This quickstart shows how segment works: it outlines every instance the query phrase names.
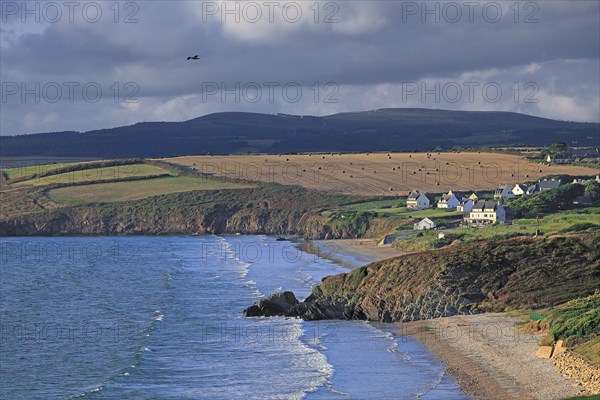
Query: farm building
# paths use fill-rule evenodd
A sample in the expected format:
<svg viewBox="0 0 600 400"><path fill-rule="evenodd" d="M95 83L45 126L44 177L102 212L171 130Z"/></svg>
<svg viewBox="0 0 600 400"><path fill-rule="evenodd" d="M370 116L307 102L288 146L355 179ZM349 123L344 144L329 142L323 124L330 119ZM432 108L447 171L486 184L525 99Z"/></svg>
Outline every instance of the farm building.
<svg viewBox="0 0 600 400"><path fill-rule="evenodd" d="M414 230L419 230L419 231L431 229L435 228L436 226L435 222L428 218L425 218L419 222L414 224Z"/></svg>

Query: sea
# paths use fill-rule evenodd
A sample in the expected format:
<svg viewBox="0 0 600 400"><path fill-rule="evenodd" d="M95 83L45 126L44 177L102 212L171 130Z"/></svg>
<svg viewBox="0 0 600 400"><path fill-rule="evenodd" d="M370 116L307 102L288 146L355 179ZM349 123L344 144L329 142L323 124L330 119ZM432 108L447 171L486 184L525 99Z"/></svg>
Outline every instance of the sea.
<svg viewBox="0 0 600 400"><path fill-rule="evenodd" d="M1 238L0 261L0 399L244 399L468 399L453 380L445 374L445 367L412 337L394 335L394 326L360 321L306 321L290 318L241 318L243 309L270 294L291 289L299 299L305 298L324 276L346 272L357 262L340 254L334 256L302 252L297 244L265 236L171 236L153 237Z"/></svg>

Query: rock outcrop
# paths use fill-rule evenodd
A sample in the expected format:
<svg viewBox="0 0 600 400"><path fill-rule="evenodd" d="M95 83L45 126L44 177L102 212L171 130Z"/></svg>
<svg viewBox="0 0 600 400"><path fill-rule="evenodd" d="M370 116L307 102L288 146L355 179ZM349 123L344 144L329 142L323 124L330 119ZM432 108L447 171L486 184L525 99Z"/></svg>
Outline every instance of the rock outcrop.
<svg viewBox="0 0 600 400"><path fill-rule="evenodd" d="M597 236L591 234L540 238L516 238L500 241L487 241L397 257L358 268L349 273L326 277L313 290L310 296L283 315L300 317L307 320L334 319L355 319L386 322L402 322L464 314L473 314L485 311L502 311L508 307L542 308L566 302L572 298L588 295L600 286L600 261L596 253ZM257 315L263 315L256 309Z"/></svg>
<svg viewBox="0 0 600 400"><path fill-rule="evenodd" d="M287 291L285 292L271 295L267 298L261 300L243 311L243 317L268 316L266 317L277 316L287 316L293 314L292 310L300 303L292 292Z"/></svg>

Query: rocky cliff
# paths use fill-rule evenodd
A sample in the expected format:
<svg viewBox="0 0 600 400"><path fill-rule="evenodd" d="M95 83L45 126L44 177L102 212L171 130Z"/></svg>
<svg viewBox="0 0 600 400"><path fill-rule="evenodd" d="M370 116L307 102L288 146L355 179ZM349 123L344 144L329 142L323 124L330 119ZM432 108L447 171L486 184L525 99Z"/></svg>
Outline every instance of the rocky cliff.
<svg viewBox="0 0 600 400"><path fill-rule="evenodd" d="M180 234L265 234L274 235L291 234L316 239L353 238L360 234L351 226L334 226L320 212L326 208L358 200L352 196L315 192L298 187L275 185L261 185L250 189L184 192L147 198L142 200L77 206L63 206L53 203L41 192L33 190L15 193L9 205L10 197L6 196L0 216L0 236L103 235L157 235Z"/></svg>
<svg viewBox="0 0 600 400"><path fill-rule="evenodd" d="M288 303L289 307L277 315L297 316L307 320L330 319L356 319L386 322L408 321L523 307L536 308L562 303L572 298L593 293L600 285L600 235L596 233L586 235L558 236L543 238L515 238L502 241L487 241L403 256L367 265L348 273L324 278L321 284L314 288L310 296L298 304ZM272 309L269 305L262 303L261 309ZM262 315L254 309L254 315Z"/></svg>

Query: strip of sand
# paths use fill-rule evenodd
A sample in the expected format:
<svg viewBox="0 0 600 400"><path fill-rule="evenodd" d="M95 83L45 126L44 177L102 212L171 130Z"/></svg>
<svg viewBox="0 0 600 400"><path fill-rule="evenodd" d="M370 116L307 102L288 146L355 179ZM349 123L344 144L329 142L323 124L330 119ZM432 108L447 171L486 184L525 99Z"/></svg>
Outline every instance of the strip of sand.
<svg viewBox="0 0 600 400"><path fill-rule="evenodd" d="M400 330L396 333L410 335L418 340L447 365L447 373L454 378L465 392L476 399L497 400L517 399L521 400L532 399L557 400L585 394L585 389L573 380L561 374L549 359L538 358L536 354L540 337L516 331L516 326L521 320L500 314L489 313L469 316L464 315L398 324ZM387 246L377 246L377 241L373 239L352 239L350 240L322 240L305 242L305 250L352 268L389 258L395 257L406 253L398 249Z"/></svg>
<svg viewBox="0 0 600 400"><path fill-rule="evenodd" d="M303 250L316 254L323 258L329 259L339 263L349 268L354 268L374 262L394 257L405 254L402 250L388 246L377 246L377 239L337 239L335 240L313 240L306 243Z"/></svg>
<svg viewBox="0 0 600 400"><path fill-rule="evenodd" d="M561 399L584 394L584 388L561 374L551 363L549 359L537 358L535 354L538 347L538 336L517 332L515 326L520 320L499 314L481 314L469 316L457 316L399 324L399 334L409 334L417 339L448 366L447 371L459 384L464 391L476 399L496 400L517 399Z"/></svg>

